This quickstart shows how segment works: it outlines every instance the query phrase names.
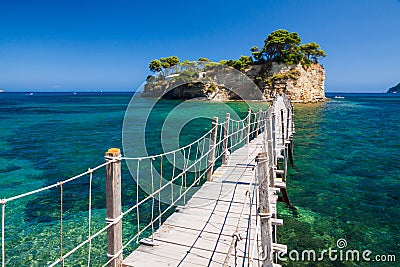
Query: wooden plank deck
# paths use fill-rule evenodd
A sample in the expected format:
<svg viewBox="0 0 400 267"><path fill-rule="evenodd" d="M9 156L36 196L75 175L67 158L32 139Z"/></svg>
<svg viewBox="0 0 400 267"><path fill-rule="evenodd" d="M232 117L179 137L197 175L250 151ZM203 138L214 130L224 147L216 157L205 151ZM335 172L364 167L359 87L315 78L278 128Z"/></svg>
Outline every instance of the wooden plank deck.
<svg viewBox="0 0 400 267"><path fill-rule="evenodd" d="M136 267L149 266L153 267L176 266L223 266L233 239L233 235L239 225L238 231L243 239L237 243L237 255L232 251L227 266L235 266L235 259L239 267L254 248L254 266L258 266L256 262L259 254L257 250L257 239L261 239L258 232L256 235L256 221L257 215L255 201L258 196L253 190L257 183L255 175L255 159L258 153L262 152L262 134L248 144L231 154L228 164L222 166L215 170L213 177L213 181L205 183L191 198L185 206L177 208L176 212L167 219L154 235L155 245L151 246L142 244L130 255L124 259L123 266L130 267ZM269 188L272 195L272 213L276 214L277 189ZM247 190L251 193L254 202L250 205L250 198L245 202Z"/></svg>

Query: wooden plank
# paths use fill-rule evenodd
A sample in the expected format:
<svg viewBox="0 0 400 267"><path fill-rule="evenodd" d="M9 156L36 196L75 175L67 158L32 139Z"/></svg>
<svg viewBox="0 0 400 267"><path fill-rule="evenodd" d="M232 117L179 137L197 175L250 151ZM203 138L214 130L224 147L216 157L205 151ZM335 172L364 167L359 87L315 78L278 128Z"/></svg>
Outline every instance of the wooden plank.
<svg viewBox="0 0 400 267"><path fill-rule="evenodd" d="M160 242L156 250L151 247L142 246L125 259L125 266L150 266L154 267L175 266L221 266L226 257L226 253L221 253L214 251L206 250L164 242ZM245 259L238 255L237 262L237 266L242 266L242 264ZM231 256L228 266L234 267L234 255ZM256 263L259 258L255 258Z"/></svg>

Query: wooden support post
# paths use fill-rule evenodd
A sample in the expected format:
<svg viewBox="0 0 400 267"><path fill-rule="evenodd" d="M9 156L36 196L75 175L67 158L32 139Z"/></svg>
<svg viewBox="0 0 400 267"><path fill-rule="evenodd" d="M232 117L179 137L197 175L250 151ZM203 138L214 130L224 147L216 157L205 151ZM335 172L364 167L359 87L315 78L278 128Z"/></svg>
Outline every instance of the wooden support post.
<svg viewBox="0 0 400 267"><path fill-rule="evenodd" d="M272 215L270 206L269 185L269 170L267 165L268 161L267 154L265 153L259 153L257 156L257 176L259 187L259 205L258 210L260 218L261 226L261 231L262 261L262 267L273 266L272 230L271 219Z"/></svg>
<svg viewBox="0 0 400 267"><path fill-rule="evenodd" d="M230 113L226 113L226 118L224 126L223 143L223 149L222 164L227 164L228 148L228 141L229 129L230 117Z"/></svg>
<svg viewBox="0 0 400 267"><path fill-rule="evenodd" d="M294 139L292 139L291 142L291 153L293 157L294 154Z"/></svg>
<svg viewBox="0 0 400 267"><path fill-rule="evenodd" d="M251 118L251 110L249 107L248 109L247 121L246 132L246 144L249 144L250 140L250 132L251 126L250 128Z"/></svg>
<svg viewBox="0 0 400 267"><path fill-rule="evenodd" d="M287 118L286 133L286 138L288 141L289 137L289 133L290 121L290 111L288 107L287 109Z"/></svg>
<svg viewBox="0 0 400 267"><path fill-rule="evenodd" d="M288 157L288 146L286 143L285 147L284 152L283 166L283 168L284 172L282 177L282 181L286 183L287 171L288 167L287 169Z"/></svg>
<svg viewBox="0 0 400 267"><path fill-rule="evenodd" d="M293 140L294 134L294 108L292 104L290 102L290 122L291 132L289 148L289 161L292 167L293 166L294 166L293 156L294 150L294 138Z"/></svg>
<svg viewBox="0 0 400 267"><path fill-rule="evenodd" d="M274 166L274 168L277 163L276 150L276 119L276 115L273 111L272 115L271 122L272 141L273 151L272 157L273 155Z"/></svg>
<svg viewBox="0 0 400 267"><path fill-rule="evenodd" d="M255 122L255 138L257 138L259 134L260 128L260 121L262 109L261 111L260 109L258 113L256 113Z"/></svg>
<svg viewBox="0 0 400 267"><path fill-rule="evenodd" d="M292 136L295 132L294 121L294 107L291 103L291 128Z"/></svg>
<svg viewBox="0 0 400 267"><path fill-rule="evenodd" d="M294 166L293 153L294 155L294 141L292 138L290 141L289 155L289 159L291 166Z"/></svg>
<svg viewBox="0 0 400 267"><path fill-rule="evenodd" d="M213 167L214 169L215 159L215 150L217 134L218 126L218 117L213 117L212 122L212 130L210 138L210 148L208 158L207 180L208 181L212 181Z"/></svg>
<svg viewBox="0 0 400 267"><path fill-rule="evenodd" d="M285 145L285 136L284 138L285 132L285 128L284 117L284 113L282 108L281 110L281 128L282 134L281 132L282 137L281 135L282 139L282 145Z"/></svg>
<svg viewBox="0 0 400 267"><path fill-rule="evenodd" d="M262 118L263 120L261 133L263 134L263 141L262 152L268 152L268 126L269 124L267 116L267 112L264 113Z"/></svg>
<svg viewBox="0 0 400 267"><path fill-rule="evenodd" d="M266 130L265 128L267 139L267 149L268 159L269 177L270 181L269 182L270 187L274 187L275 178L274 175L275 162L274 157L274 153L275 147L274 149L273 144L272 137L273 139L272 128L272 115L270 119L270 117L267 118L266 123Z"/></svg>
<svg viewBox="0 0 400 267"><path fill-rule="evenodd" d="M122 253L122 220L121 213L122 215L121 198L121 160L116 161L106 165L106 217L107 223L112 223L113 225L107 229L107 255L110 261L113 257L114 259L107 265L110 267L121 267L123 258ZM116 148L110 148L105 154L107 163L114 160L120 156L120 149Z"/></svg>

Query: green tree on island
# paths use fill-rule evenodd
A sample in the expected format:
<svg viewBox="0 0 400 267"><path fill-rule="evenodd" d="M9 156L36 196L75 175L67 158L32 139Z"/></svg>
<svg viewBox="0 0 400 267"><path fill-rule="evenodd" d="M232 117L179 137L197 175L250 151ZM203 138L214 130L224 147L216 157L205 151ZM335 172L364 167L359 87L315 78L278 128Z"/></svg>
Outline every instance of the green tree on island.
<svg viewBox="0 0 400 267"><path fill-rule="evenodd" d="M286 30L277 30L269 35L264 42L264 45L261 56L266 60L280 62L286 61L290 58L297 58L298 52L298 47L301 43L301 39L298 34L294 32L290 33Z"/></svg>
<svg viewBox="0 0 400 267"><path fill-rule="evenodd" d="M251 57L249 56L242 56L237 60L222 60L218 63L223 64L229 66L241 71L245 70L246 68L247 67L253 63L253 61Z"/></svg>
<svg viewBox="0 0 400 267"><path fill-rule="evenodd" d="M163 69L167 69L168 68L179 64L180 63L180 59L176 56L172 56L165 58L163 57L159 59L155 59L151 61L149 65L149 69L153 72L159 72Z"/></svg>
<svg viewBox="0 0 400 267"><path fill-rule="evenodd" d="M300 50L306 58L308 60L315 63L318 63L318 58L321 57L325 57L326 55L324 51L320 49L320 45L314 42L311 43L300 45Z"/></svg>
<svg viewBox="0 0 400 267"><path fill-rule="evenodd" d="M258 46L254 46L250 48L251 53L252 51L252 55L253 57L255 62L259 62L261 59L262 55L262 51L260 51Z"/></svg>
<svg viewBox="0 0 400 267"><path fill-rule="evenodd" d="M160 62L162 63L163 68L165 68L165 69L176 65L179 64L180 61L178 57L176 56L169 56L171 57L164 58L160 58Z"/></svg>
<svg viewBox="0 0 400 267"><path fill-rule="evenodd" d="M261 50L256 46L250 47L251 56L242 56L238 59L222 60L218 63L233 67L239 71L243 71L248 67L254 64L263 64L275 62L290 65L296 65L300 63L304 66L308 66L312 63L318 63L319 58L327 56L317 43L313 42L305 44L301 44L301 39L298 33L288 31L283 29L279 29L269 34L264 41L264 45ZM184 60L182 63L177 56L171 56L165 58L155 59L150 62L149 69L153 72L159 72L173 66L180 65L186 68L194 68L198 67L195 61ZM200 57L198 60L199 62L212 63L208 58Z"/></svg>
<svg viewBox="0 0 400 267"><path fill-rule="evenodd" d="M298 33L281 29L276 31L275 31L268 35L264 42L264 46L261 51L257 46L250 48L255 63L275 62L288 64L288 65L301 63L304 65L308 65L311 63L309 62L318 63L318 58L326 56L325 52L321 50L319 45L314 42L301 45L301 39Z"/></svg>
<svg viewBox="0 0 400 267"><path fill-rule="evenodd" d="M219 63L230 66L241 71L245 70L249 65L256 64L262 64L275 62L290 65L302 63L303 66L307 66L311 63L318 63L318 58L326 56L325 52L321 50L319 45L314 42L306 44L301 44L301 39L298 33L280 29L269 34L265 40L264 45L261 50L256 46L251 47L250 49L252 56L242 56L237 60L221 60Z"/></svg>
<svg viewBox="0 0 400 267"><path fill-rule="evenodd" d="M211 62L211 60L207 58L201 57L197 60L200 62Z"/></svg>
<svg viewBox="0 0 400 267"><path fill-rule="evenodd" d="M150 71L154 72L158 72L162 70L163 66L160 60L156 59L150 62L149 67Z"/></svg>

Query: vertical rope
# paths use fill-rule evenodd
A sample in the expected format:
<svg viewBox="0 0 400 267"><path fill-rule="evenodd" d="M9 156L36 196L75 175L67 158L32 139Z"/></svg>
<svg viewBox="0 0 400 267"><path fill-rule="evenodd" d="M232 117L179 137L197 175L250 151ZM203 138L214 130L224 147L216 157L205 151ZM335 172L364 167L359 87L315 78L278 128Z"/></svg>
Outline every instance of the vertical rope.
<svg viewBox="0 0 400 267"><path fill-rule="evenodd" d="M238 137L240 133L239 131L238 133L239 128L237 127L238 123L237 122L233 122L235 123L232 123L233 128L232 129L233 134L231 140L231 145L233 149L236 146L236 145ZM233 151L232 149L232 154L233 152Z"/></svg>
<svg viewBox="0 0 400 267"><path fill-rule="evenodd" d="M89 242L88 247L88 267L90 266L91 256L91 219L92 211L91 207L92 201L92 186L93 172L89 167L88 171L90 172L89 175L89 192L88 217L88 238Z"/></svg>
<svg viewBox="0 0 400 267"><path fill-rule="evenodd" d="M184 185L185 191L183 197L184 204L186 204L186 194L187 180L188 166L190 158L191 148L191 146L189 146L188 152L187 159L185 159L184 174Z"/></svg>
<svg viewBox="0 0 400 267"><path fill-rule="evenodd" d="M243 132L238 130L241 129L238 126L238 122L235 122L235 126L236 126L234 130L233 129L234 135L232 136L233 138L232 137L233 141L233 142L232 146L235 147L237 143L237 141L239 137L239 135Z"/></svg>
<svg viewBox="0 0 400 267"><path fill-rule="evenodd" d="M197 161L199 153L199 140L196 144L196 149L194 165L194 181L195 185L198 185L200 181L198 180L198 176L197 167L198 161Z"/></svg>
<svg viewBox="0 0 400 267"><path fill-rule="evenodd" d="M250 128L249 139L252 140L254 135L254 131L256 116L256 114L251 113L250 118ZM254 119L251 118L254 116Z"/></svg>
<svg viewBox="0 0 400 267"><path fill-rule="evenodd" d="M201 181L201 169L202 163L201 165L202 159L201 145L200 140L197 145L199 147L197 147L196 164L197 168L196 166L197 184L199 185ZM200 157L200 161L199 159ZM204 141L203 142L204 144Z"/></svg>
<svg viewBox="0 0 400 267"><path fill-rule="evenodd" d="M233 128L234 121L232 121L229 123L228 132L228 147L232 148L231 149L231 153L233 152L232 139L234 137L230 135L234 133Z"/></svg>
<svg viewBox="0 0 400 267"><path fill-rule="evenodd" d="M136 178L137 176L136 183L136 202L137 207L136 208L137 226L137 230L139 234L140 231L140 220L139 205L137 205L138 204L139 202L139 177L140 159L138 159L137 165L137 169ZM136 242L137 243L139 243L139 235L137 235Z"/></svg>
<svg viewBox="0 0 400 267"><path fill-rule="evenodd" d="M247 130L247 121L240 124L240 122L236 122L237 126L235 127L237 128L236 131L237 132L236 135L235 146L236 146L244 139L245 142Z"/></svg>
<svg viewBox="0 0 400 267"><path fill-rule="evenodd" d="M238 129L238 134L235 146L243 142L244 141L245 141L247 134L247 121L245 125L244 121L242 124L243 127L240 127L240 122L237 122L238 125L237 128L242 130L239 131Z"/></svg>
<svg viewBox="0 0 400 267"><path fill-rule="evenodd" d="M249 232L248 236L249 236L247 248L247 255L248 263L248 267L250 267L250 259L249 261L250 256L251 240L251 230L252 224L251 226L252 218L252 209L253 199L251 195L250 196L250 191L246 191L248 192L249 202L249 221L248 226ZM253 180L253 178L251 181L252 184ZM256 234L257 236L257 231ZM250 187L249 188L250 190Z"/></svg>
<svg viewBox="0 0 400 267"><path fill-rule="evenodd" d="M217 128L217 137L218 137L218 128L220 128L219 131L219 139L217 138L216 143L217 144L219 145L215 148L217 156L216 154L216 156L214 162L215 164L216 159L218 159L221 155L223 152L223 145L222 145L223 143L221 142L222 138L223 128L223 124L222 124L218 127Z"/></svg>
<svg viewBox="0 0 400 267"><path fill-rule="evenodd" d="M257 242L256 240L257 251L258 267L260 267L260 259L259 255L260 255L259 247L260 247L259 245L260 241L259 237L259 233L257 229L256 232L256 236ZM260 207L259 206L258 201L259 194L258 193L259 188L257 186L256 193L256 208ZM256 216L256 228L258 229L259 225L259 218L257 214Z"/></svg>
<svg viewBox="0 0 400 267"><path fill-rule="evenodd" d="M2 243L1 241L2 249L2 267L5 267L5 203L2 203L2 212L1 229Z"/></svg>
<svg viewBox="0 0 400 267"><path fill-rule="evenodd" d="M181 183L180 187L179 198L182 194L183 187L184 181L184 173L182 173L181 178ZM182 172L184 172L185 168L185 149L183 149L183 161ZM185 204L185 199L184 202Z"/></svg>
<svg viewBox="0 0 400 267"><path fill-rule="evenodd" d="M63 267L64 267L63 249L63 183L61 182L59 182L60 190L60 249L60 260L62 264Z"/></svg>
<svg viewBox="0 0 400 267"><path fill-rule="evenodd" d="M158 192L158 204L159 220L159 227L160 227L162 222L161 207L161 190L160 190ZM162 186L163 172L163 156L161 156L160 159L160 173L159 190Z"/></svg>
<svg viewBox="0 0 400 267"><path fill-rule="evenodd" d="M200 157L203 157L205 148L205 144L206 144L205 138L204 137L202 149ZM199 166L200 171L202 170L202 166L203 166L202 162L204 159L204 157L201 161L200 159L200 168ZM207 162L206 165L207 167Z"/></svg>
<svg viewBox="0 0 400 267"><path fill-rule="evenodd" d="M155 204L154 195L155 190L154 189L154 182L153 167L153 163L152 165L153 160L155 160L154 158L150 158L150 165L151 181L151 185L152 189L151 194L152 198L151 215L151 228L152 232L151 236L153 243L154 241L154 208Z"/></svg>
<svg viewBox="0 0 400 267"><path fill-rule="evenodd" d="M173 164L172 169L171 186L171 203L174 203L174 185L173 180L175 176L175 172L176 156L176 152L174 152L173 155Z"/></svg>
<svg viewBox="0 0 400 267"><path fill-rule="evenodd" d="M235 260L235 267L237 266L237 247L238 239L236 239L235 242L234 248L235 248L234 252Z"/></svg>

